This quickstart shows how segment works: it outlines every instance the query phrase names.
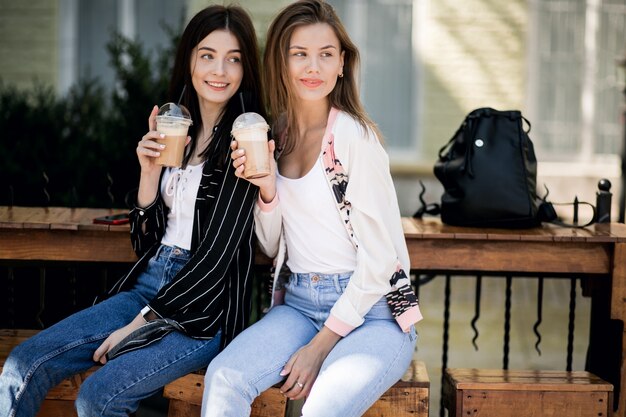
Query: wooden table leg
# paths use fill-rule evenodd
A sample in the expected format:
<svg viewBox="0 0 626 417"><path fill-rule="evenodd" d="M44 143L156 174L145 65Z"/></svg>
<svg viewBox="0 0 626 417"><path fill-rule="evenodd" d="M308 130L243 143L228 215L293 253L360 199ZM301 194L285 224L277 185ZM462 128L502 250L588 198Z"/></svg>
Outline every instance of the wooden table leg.
<svg viewBox="0 0 626 417"><path fill-rule="evenodd" d="M619 387L615 385L615 394L618 407L615 413L615 417L626 415L626 311L626 243L616 243L614 248L612 278L611 287L611 319L617 320L618 327L621 324L621 353L619 361Z"/></svg>

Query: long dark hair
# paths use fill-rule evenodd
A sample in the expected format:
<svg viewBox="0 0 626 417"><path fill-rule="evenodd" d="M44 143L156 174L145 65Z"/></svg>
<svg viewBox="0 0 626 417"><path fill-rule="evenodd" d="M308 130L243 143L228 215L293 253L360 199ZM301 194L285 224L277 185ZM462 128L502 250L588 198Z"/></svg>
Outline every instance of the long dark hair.
<svg viewBox="0 0 626 417"><path fill-rule="evenodd" d="M360 60L358 48L351 40L344 26L331 5L322 0L301 0L287 5L275 18L268 29L264 61L267 98L270 108L270 115L276 123L274 129L284 154L292 151L298 139L298 129L291 129L287 136L283 135L285 129L295 125L297 96L290 80L288 65L289 45L293 32L299 27L319 23L328 24L333 30L339 41L341 50L344 54L343 77L337 79L337 83L328 97L330 105L351 115L366 129L372 129L381 140L381 135L375 124L368 116L359 98L358 79Z"/></svg>
<svg viewBox="0 0 626 417"><path fill-rule="evenodd" d="M231 127L236 117L243 112L240 100L240 93L243 97L245 110L256 112L265 117L265 112L260 72L258 42L253 24L247 12L239 6L230 6L212 5L197 13L190 21L183 32L178 46L168 94L170 101L177 102L184 87L184 93L180 102L190 111L193 123L188 132L192 139L182 166L186 165L197 147L198 139L196 134L202 130L202 121L197 94L192 84L191 73L191 55L198 43L215 30L225 30L233 34L239 44L243 69L243 78L239 89L226 105L216 127L209 145L201 154L204 160L209 160L221 166L228 161Z"/></svg>

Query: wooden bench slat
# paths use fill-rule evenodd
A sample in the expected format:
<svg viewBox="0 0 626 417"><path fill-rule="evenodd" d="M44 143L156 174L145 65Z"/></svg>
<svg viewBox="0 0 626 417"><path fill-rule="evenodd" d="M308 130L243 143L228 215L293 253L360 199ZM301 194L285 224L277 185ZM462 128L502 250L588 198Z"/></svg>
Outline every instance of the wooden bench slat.
<svg viewBox="0 0 626 417"><path fill-rule="evenodd" d="M277 387L272 387L262 393L256 398L251 406L251 412L250 417L271 417L284 416L287 409L287 400Z"/></svg>
<svg viewBox="0 0 626 417"><path fill-rule="evenodd" d="M202 398L204 375L192 373L178 379L168 384L164 388L163 395L165 398L182 401L189 404L196 405L202 405Z"/></svg>
<svg viewBox="0 0 626 417"><path fill-rule="evenodd" d="M275 386L264 392L256 398L251 407L251 412L250 417L281 417L285 416L287 408L287 403L285 398ZM178 399L170 398L169 402L168 417L187 417L200 416L201 406L200 404L193 403Z"/></svg>
<svg viewBox="0 0 626 417"><path fill-rule="evenodd" d="M64 380L59 384L51 389L46 396L46 400L59 400L72 402L76 400L81 384L87 377L100 368L100 366L94 366L87 371L76 375L70 378Z"/></svg>
<svg viewBox="0 0 626 417"><path fill-rule="evenodd" d="M362 417L378 417L382 416L397 417L409 416L424 417L428 417L429 413L429 395L430 383L424 362L413 360L403 377L391 388L377 400Z"/></svg>
<svg viewBox="0 0 626 417"><path fill-rule="evenodd" d="M46 399L42 404L41 408L37 414L37 417L77 417L73 401L59 400L50 400Z"/></svg>
<svg viewBox="0 0 626 417"><path fill-rule="evenodd" d="M196 372L184 376L166 385L164 388L163 396L170 400L169 417L180 416L178 417L199 416L200 407L202 403L202 397L204 389L204 374L201 372ZM279 388L276 386L267 390L257 397L252 405L252 411L251 416L258 417L269 417L284 416L287 404L286 398L280 393Z"/></svg>
<svg viewBox="0 0 626 417"><path fill-rule="evenodd" d="M483 417L533 417L542 415L575 417L596 416L609 416L612 402L613 386L588 372L576 372L529 370L493 370L458 368L449 368L444 371L443 396L444 407L448 409L450 417L458 417L470 415L479 415Z"/></svg>
<svg viewBox="0 0 626 417"><path fill-rule="evenodd" d="M457 368L448 370L450 377L454 379L456 389L475 389L508 390L541 391L545 390L554 391L613 391L613 386L595 375L582 371L569 372L549 370L545 371L521 370L507 370L461 369Z"/></svg>

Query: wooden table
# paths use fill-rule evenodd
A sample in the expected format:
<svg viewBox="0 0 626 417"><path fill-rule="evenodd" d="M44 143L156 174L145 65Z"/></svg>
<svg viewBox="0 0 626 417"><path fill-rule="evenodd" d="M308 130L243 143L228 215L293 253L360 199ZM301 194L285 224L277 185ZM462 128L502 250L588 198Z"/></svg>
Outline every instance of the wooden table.
<svg viewBox="0 0 626 417"><path fill-rule="evenodd" d="M105 209L52 207L48 208L34 207L12 207L0 206L0 260L54 261L101 262L134 262L137 258L131 246L129 235L129 225L111 225L93 224L93 219L97 217L125 212L125 209Z"/></svg>
<svg viewBox="0 0 626 417"><path fill-rule="evenodd" d="M574 229L545 225L541 228L518 230L463 228L444 225L437 219L418 220L403 217L403 226L411 259L411 266L413 270L441 272L514 273L530 276L571 275L589 275L600 290L592 294L592 316L595 305L606 308L593 317L590 338L591 372L604 361L603 346L618 343L622 345L620 359L609 366L619 367L619 388L615 393L619 398L619 406L615 416L626 416L626 334L622 326L618 341L605 336L601 330L609 319L626 322L626 225L619 223L599 224L583 229ZM94 217L120 212L124 210L92 209L0 207L0 260L15 260L117 262L133 262L136 257L130 246L129 225L115 226L91 224Z"/></svg>

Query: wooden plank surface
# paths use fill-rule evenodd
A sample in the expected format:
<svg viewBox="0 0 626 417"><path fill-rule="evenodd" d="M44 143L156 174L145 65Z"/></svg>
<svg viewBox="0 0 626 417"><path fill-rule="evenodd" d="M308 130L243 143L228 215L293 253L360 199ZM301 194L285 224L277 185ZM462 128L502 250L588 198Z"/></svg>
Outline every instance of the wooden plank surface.
<svg viewBox="0 0 626 417"><path fill-rule="evenodd" d="M409 217L402 217L402 223L406 238L411 239L444 239L467 240L499 240L564 241L599 242L626 242L626 225L619 223L596 224L582 229L562 227L544 223L542 227L529 229L503 229L459 227L442 224L438 218L417 219ZM93 208L41 207L0 206L0 229L41 229L121 231L128 232L129 225L107 225L93 224L93 218L102 216L127 212L126 209L111 209Z"/></svg>
<svg viewBox="0 0 626 417"><path fill-rule="evenodd" d="M177 402L176 407L176 415L188 417L199 415L199 409L189 408L189 406L201 407L204 384L204 375L201 373L192 373L178 379L166 385L163 394L164 397ZM262 417L283 416L287 405L285 397L280 392L278 387L272 387L259 395L252 405L252 415ZM192 414L177 414L180 412L190 413ZM184 407L181 403L185 403Z"/></svg>
<svg viewBox="0 0 626 417"><path fill-rule="evenodd" d="M38 332L38 330L12 329L0 329L0 366L3 366L6 359L13 348L27 339Z"/></svg>
<svg viewBox="0 0 626 417"><path fill-rule="evenodd" d="M126 209L79 208L55 207L38 207L0 206L0 229L9 228L78 230L82 229L91 230L129 231L129 225L109 225L93 224L93 219L102 216L127 212Z"/></svg>
<svg viewBox="0 0 626 417"><path fill-rule="evenodd" d="M54 261L117 262L134 262L137 258L132 250L129 235L130 225L110 225L92 224L95 217L124 212L123 209L74 208L56 207L12 207L0 206L0 259L11 260Z"/></svg>
<svg viewBox="0 0 626 417"><path fill-rule="evenodd" d="M45 400L42 404L36 416L37 417L77 417L75 406L73 401L51 400Z"/></svg>
<svg viewBox="0 0 626 417"><path fill-rule="evenodd" d="M469 390L463 392L463 401L461 407L458 407L456 416L505 417L534 417L538 416L573 417L608 416L608 403L609 397L607 392L594 392L580 393L547 391L543 392L535 391L481 391Z"/></svg>
<svg viewBox="0 0 626 417"><path fill-rule="evenodd" d="M412 269L443 271L489 271L531 273L535 274L566 273L607 274L611 273L612 249L611 245L606 243L564 242L557 244L552 241L531 241L459 240L451 241L444 239L409 239L407 241Z"/></svg>
<svg viewBox="0 0 626 417"><path fill-rule="evenodd" d="M0 259L11 260L96 262L134 262L137 258L132 248L128 232L118 232L91 230L8 229L0 229Z"/></svg>
<svg viewBox="0 0 626 417"><path fill-rule="evenodd" d="M579 273L605 274L609 271L611 244L626 238L626 226L622 224L596 225L592 228L576 229L548 226L540 228L519 230L466 228L444 225L437 219L418 220L406 217L402 219L413 269L438 270L490 270L499 271ZM137 259L130 246L129 225L112 226L92 224L94 217L121 212L114 209L70 208L12 207L0 206L0 259L15 260L49 260L123 262L132 262ZM256 262L266 264L270 261L260 253Z"/></svg>
<svg viewBox="0 0 626 417"><path fill-rule="evenodd" d="M367 412L363 417L371 417L383 415L396 416L405 416L428 417L428 403L430 383L424 362L414 360L401 380L386 392ZM201 406L204 378L202 373L189 374L170 383L164 389L164 397L177 402L175 407L177 415L183 415L178 413L189 412L189 406ZM286 405L286 398L279 392L278 385L260 394L252 405L252 415L260 417L280 416L284 414ZM178 403L186 403L185 407ZM195 411L191 414L196 415Z"/></svg>
<svg viewBox="0 0 626 417"><path fill-rule="evenodd" d="M455 388L464 390L471 389L496 390L506 391L510 390L533 391L565 391L569 392L596 391L613 392L613 386L600 378L588 372L580 371L569 372L552 370L512 370L490 369L450 368L446 370L446 376Z"/></svg>
<svg viewBox="0 0 626 417"><path fill-rule="evenodd" d="M612 402L613 386L594 375L587 372L570 372L547 370L512 370L490 369L448 368L444 372L443 391L443 402L451 417L474 415L484 417L512 417L561 416L576 417L599 416L609 416Z"/></svg>
<svg viewBox="0 0 626 417"><path fill-rule="evenodd" d="M545 223L540 227L528 229L510 229L478 228L443 225L438 218L431 218L417 219L409 217L402 217L402 223L407 239L445 239L468 240L507 240L516 241L520 240L554 242L568 241L591 242L617 242L626 241L626 225L621 223L596 224L583 228L571 228Z"/></svg>
<svg viewBox="0 0 626 417"><path fill-rule="evenodd" d="M165 398L182 401L189 404L198 405L198 406L202 404L202 395L204 383L204 374L188 374L166 385L164 389L163 395Z"/></svg>
<svg viewBox="0 0 626 417"><path fill-rule="evenodd" d="M386 416L403 417L407 416L418 417L428 417L429 413L429 398L430 382L424 362L413 360L401 380L396 383L375 402L362 417L373 417Z"/></svg>
<svg viewBox="0 0 626 417"><path fill-rule="evenodd" d="M401 379L394 386L395 388L400 387L409 387L430 388L430 382L426 367L423 361L412 360L407 370Z"/></svg>

